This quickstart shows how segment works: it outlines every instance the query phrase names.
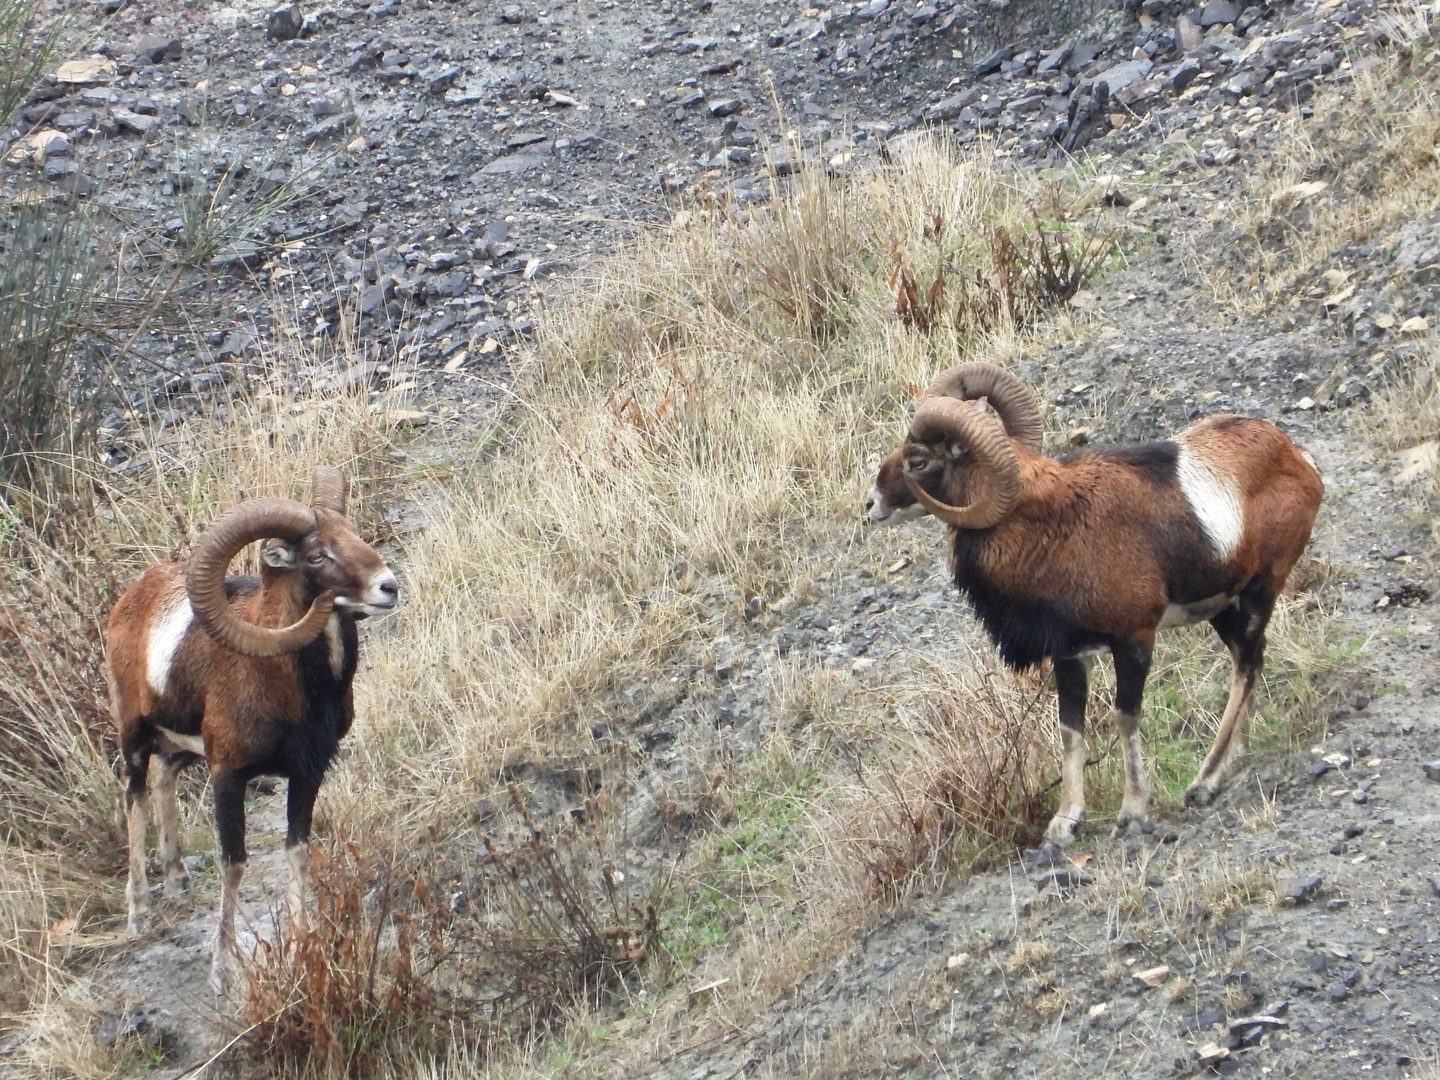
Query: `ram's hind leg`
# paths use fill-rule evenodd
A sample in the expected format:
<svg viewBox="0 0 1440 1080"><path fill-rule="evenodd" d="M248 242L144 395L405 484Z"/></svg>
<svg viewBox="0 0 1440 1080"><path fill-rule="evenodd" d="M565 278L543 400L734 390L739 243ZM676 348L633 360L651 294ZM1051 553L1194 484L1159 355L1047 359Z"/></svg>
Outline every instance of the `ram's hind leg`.
<svg viewBox="0 0 1440 1080"><path fill-rule="evenodd" d="M142 724L120 725L116 726L123 732L121 749L126 777L126 785L124 794L129 855L129 873L126 890L127 908L127 931L132 934L142 933L148 928L151 908L146 863L146 843L149 813L148 770L152 747L152 733Z"/></svg>
<svg viewBox="0 0 1440 1080"><path fill-rule="evenodd" d="M1256 582L1242 591L1235 605L1227 608L1210 620L1231 653L1234 666L1227 704L1213 743L1201 768L1185 795L1185 804L1205 806L1211 803L1244 754L1254 694L1262 668L1265 645L1265 631L1272 613L1278 591L1267 582Z"/></svg>
<svg viewBox="0 0 1440 1080"><path fill-rule="evenodd" d="M1062 748L1060 805L1046 830L1046 841L1062 847L1073 841L1076 827L1085 820L1084 771L1085 758L1083 730L1088 683L1088 660L1072 657L1053 661L1059 704L1059 714Z"/></svg>
<svg viewBox="0 0 1440 1080"><path fill-rule="evenodd" d="M165 874L165 893L172 898L179 898L189 893L192 884L183 862L179 841L179 817L177 791L178 774L185 765L197 758L189 754L161 754L155 785L160 860Z"/></svg>
<svg viewBox="0 0 1440 1080"><path fill-rule="evenodd" d="M1115 721L1121 742L1125 776L1125 791L1120 811L1116 818L1115 829L1117 834L1132 822L1143 824L1147 821L1150 790L1143 759L1139 729L1139 720L1144 687L1151 661L1152 644L1149 640L1117 642L1112 649L1116 673Z"/></svg>

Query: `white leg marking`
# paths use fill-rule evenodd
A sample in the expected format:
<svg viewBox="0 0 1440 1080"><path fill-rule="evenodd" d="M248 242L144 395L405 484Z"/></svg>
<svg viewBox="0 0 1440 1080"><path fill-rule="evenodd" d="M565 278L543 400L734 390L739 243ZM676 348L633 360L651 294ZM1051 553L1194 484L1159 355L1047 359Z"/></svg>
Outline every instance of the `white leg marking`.
<svg viewBox="0 0 1440 1080"><path fill-rule="evenodd" d="M1190 451L1184 441L1180 439L1177 472L1180 487L1218 559L1229 559L1238 548L1244 529L1243 508L1233 479Z"/></svg>
<svg viewBox="0 0 1440 1080"><path fill-rule="evenodd" d="M1069 844L1074 838L1074 830L1085 818L1085 804L1083 774L1085 759L1083 734L1061 724L1062 748L1060 807L1046 830L1047 840L1062 846Z"/></svg>
<svg viewBox="0 0 1440 1080"><path fill-rule="evenodd" d="M243 862L223 866L221 899L215 943L212 959L211 984L216 994L223 996L228 992L230 975L235 957L235 915L238 902L238 891L244 871Z"/></svg>
<svg viewBox="0 0 1440 1080"><path fill-rule="evenodd" d="M1120 734L1125 775L1125 791L1120 812L1116 821L1117 830L1133 821L1142 823L1148 816L1148 801L1150 797L1150 789L1145 771L1137 716L1118 712L1114 716Z"/></svg>
<svg viewBox="0 0 1440 1080"><path fill-rule="evenodd" d="M158 696L163 696L166 690L173 657L193 618L193 612L184 588L176 589L170 605L163 613L158 613L149 628L147 648L147 681L152 691Z"/></svg>
<svg viewBox="0 0 1440 1080"><path fill-rule="evenodd" d="M290 871L288 897L289 913L292 931L302 930L307 926L304 903L307 886L309 854L309 843L299 843L286 847L286 856Z"/></svg>
<svg viewBox="0 0 1440 1080"><path fill-rule="evenodd" d="M127 830L129 849L129 878L126 891L128 912L127 929L130 934L141 934L147 927L150 908L149 889L146 870L145 845L148 822L148 795L143 795L130 801L127 810Z"/></svg>

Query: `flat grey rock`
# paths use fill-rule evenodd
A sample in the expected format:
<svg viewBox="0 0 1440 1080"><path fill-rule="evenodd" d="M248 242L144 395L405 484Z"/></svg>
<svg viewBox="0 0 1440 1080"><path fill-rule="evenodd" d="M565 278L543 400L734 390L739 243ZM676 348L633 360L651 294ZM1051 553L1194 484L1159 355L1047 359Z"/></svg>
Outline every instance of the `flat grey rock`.
<svg viewBox="0 0 1440 1080"><path fill-rule="evenodd" d="M549 161L550 155L527 150L526 152L509 154L493 160L478 172L482 175L497 175L523 173L542 166Z"/></svg>
<svg viewBox="0 0 1440 1080"><path fill-rule="evenodd" d="M1153 70L1153 62L1147 59L1140 59L1128 61L1112 66L1095 77L1095 83L1105 82L1112 95L1145 77Z"/></svg>

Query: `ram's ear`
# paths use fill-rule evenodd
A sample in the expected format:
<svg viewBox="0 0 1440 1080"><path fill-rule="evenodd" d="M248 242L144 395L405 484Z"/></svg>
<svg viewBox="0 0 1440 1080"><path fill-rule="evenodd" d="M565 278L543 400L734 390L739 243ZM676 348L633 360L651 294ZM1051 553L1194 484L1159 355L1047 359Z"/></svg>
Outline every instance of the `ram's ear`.
<svg viewBox="0 0 1440 1080"><path fill-rule="evenodd" d="M292 569L298 564L298 554L293 545L282 540L271 539L264 542L261 547L260 556L263 562L268 566L274 569Z"/></svg>
<svg viewBox="0 0 1440 1080"><path fill-rule="evenodd" d="M949 443L946 448L947 457L950 461L957 464L965 460L969 453L968 448L962 444L958 443Z"/></svg>

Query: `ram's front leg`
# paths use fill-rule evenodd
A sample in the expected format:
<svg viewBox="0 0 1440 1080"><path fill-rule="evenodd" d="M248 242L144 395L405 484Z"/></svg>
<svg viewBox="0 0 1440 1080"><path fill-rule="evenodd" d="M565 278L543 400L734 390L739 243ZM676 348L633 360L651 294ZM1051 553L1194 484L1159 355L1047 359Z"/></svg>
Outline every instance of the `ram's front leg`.
<svg viewBox="0 0 1440 1080"><path fill-rule="evenodd" d="M1084 721L1088 684L1088 663L1084 659L1072 657L1053 661L1059 704L1059 716L1062 747L1060 804L1046 831L1046 841L1062 847L1072 842L1076 828L1085 818L1084 776Z"/></svg>
<svg viewBox="0 0 1440 1080"><path fill-rule="evenodd" d="M221 852L221 896L216 934L212 959L211 986L218 995L225 996L230 988L232 974L238 960L235 927L240 885L246 864L244 799L246 784L244 777L234 772L211 769L217 829Z"/></svg>
<svg viewBox="0 0 1440 1080"><path fill-rule="evenodd" d="M1115 721L1121 742L1125 777L1125 793L1115 826L1117 836L1131 822L1143 824L1148 821L1148 803L1151 794L1141 749L1139 722L1144 686L1151 662L1152 639L1116 643L1113 649L1116 678Z"/></svg>
<svg viewBox="0 0 1440 1080"><path fill-rule="evenodd" d="M306 928L305 904L309 861L309 839L314 805L319 789L318 781L293 776L289 781L287 797L287 814L288 824L285 848L289 871L288 907L292 933L299 933Z"/></svg>

